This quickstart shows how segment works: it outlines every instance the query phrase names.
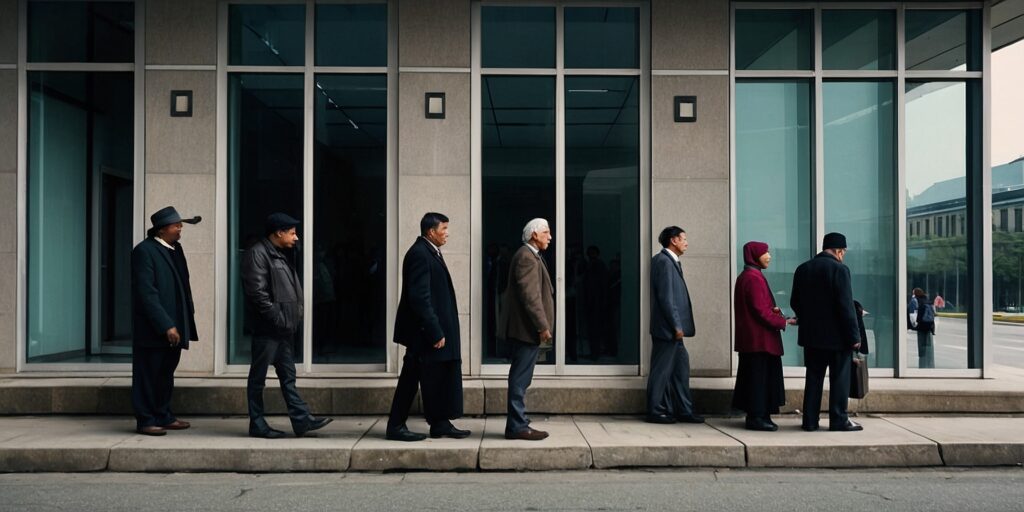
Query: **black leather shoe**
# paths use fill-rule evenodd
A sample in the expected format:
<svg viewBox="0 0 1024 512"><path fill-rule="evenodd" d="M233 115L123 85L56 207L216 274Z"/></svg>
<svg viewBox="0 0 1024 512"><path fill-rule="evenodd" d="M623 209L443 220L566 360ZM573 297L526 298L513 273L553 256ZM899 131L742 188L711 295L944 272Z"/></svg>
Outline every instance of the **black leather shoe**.
<svg viewBox="0 0 1024 512"><path fill-rule="evenodd" d="M772 420L770 415L767 415L762 418L766 423L775 427L778 428L778 425Z"/></svg>
<svg viewBox="0 0 1024 512"><path fill-rule="evenodd" d="M385 437L387 440L409 442L421 441L427 438L426 434L417 433L409 431L405 424L400 427L395 429L388 429Z"/></svg>
<svg viewBox="0 0 1024 512"><path fill-rule="evenodd" d="M668 415L664 414L659 414L657 415L650 415L646 416L645 421L649 423L660 424L672 424L676 423L676 419Z"/></svg>
<svg viewBox="0 0 1024 512"><path fill-rule="evenodd" d="M689 423L698 424L705 423L705 418L701 416L694 413L695 414L684 414L675 416L675 418L678 422L685 423Z"/></svg>
<svg viewBox="0 0 1024 512"><path fill-rule="evenodd" d="M450 423L443 425L436 428L432 426L430 429L430 437L435 439L444 437L448 437L456 439L462 439L467 437L471 434L470 430L459 429Z"/></svg>
<svg viewBox="0 0 1024 512"><path fill-rule="evenodd" d="M815 424L813 425L809 425L805 424L800 427L805 431L810 432L818 431L817 430L819 429L819 425Z"/></svg>
<svg viewBox="0 0 1024 512"><path fill-rule="evenodd" d="M271 428L265 431L250 431L249 434L250 437L270 439L277 439L285 437L285 432L275 429Z"/></svg>
<svg viewBox="0 0 1024 512"><path fill-rule="evenodd" d="M857 431L863 431L863 426L852 421L848 420L845 424L837 426L830 425L829 430L832 431L848 432Z"/></svg>
<svg viewBox="0 0 1024 512"><path fill-rule="evenodd" d="M297 437L300 437L311 431L315 431L324 427L333 421L333 418L314 418L314 419L301 426L293 429Z"/></svg>
<svg viewBox="0 0 1024 512"><path fill-rule="evenodd" d="M750 418L748 417L745 422L745 427L747 430L760 431L764 431L773 432L778 430L778 427L767 422L762 418Z"/></svg>

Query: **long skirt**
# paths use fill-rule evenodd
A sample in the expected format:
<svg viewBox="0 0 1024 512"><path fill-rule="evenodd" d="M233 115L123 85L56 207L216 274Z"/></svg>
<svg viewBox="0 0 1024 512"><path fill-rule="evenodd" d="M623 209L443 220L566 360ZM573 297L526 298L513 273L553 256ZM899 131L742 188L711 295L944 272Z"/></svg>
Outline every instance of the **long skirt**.
<svg viewBox="0 0 1024 512"><path fill-rule="evenodd" d="M739 353L739 363L732 403L733 408L745 412L752 417L763 417L780 412L778 408L786 403L781 357L762 352Z"/></svg>

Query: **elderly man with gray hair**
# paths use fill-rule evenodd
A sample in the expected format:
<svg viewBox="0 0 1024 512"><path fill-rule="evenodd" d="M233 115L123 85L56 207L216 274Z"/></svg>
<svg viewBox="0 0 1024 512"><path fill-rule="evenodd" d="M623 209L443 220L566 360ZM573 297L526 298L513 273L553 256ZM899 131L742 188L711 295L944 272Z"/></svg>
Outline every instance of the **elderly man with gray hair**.
<svg viewBox="0 0 1024 512"><path fill-rule="evenodd" d="M505 431L506 439L541 440L548 437L548 433L530 428L524 401L526 391L532 380L535 365L542 350L549 350L552 346L554 323L554 292L550 274L545 261L540 252L547 249L552 239L548 222L544 219L539 218L531 220L524 228L522 239L524 244L512 257L509 270L508 283L499 313L497 337L510 344L511 358L508 380L507 406L508 412Z"/></svg>

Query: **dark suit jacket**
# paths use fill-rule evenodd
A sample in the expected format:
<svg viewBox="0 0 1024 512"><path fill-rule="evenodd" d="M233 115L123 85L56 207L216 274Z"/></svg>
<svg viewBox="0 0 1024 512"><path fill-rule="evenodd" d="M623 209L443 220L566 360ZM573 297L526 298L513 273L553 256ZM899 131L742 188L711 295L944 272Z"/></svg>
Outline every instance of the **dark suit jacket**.
<svg viewBox="0 0 1024 512"><path fill-rule="evenodd" d="M497 338L505 340L512 340L535 345L540 345L539 335L541 331L548 330L554 335L555 310L554 305L554 291L549 272L540 255L533 252L531 248L524 244L512 257L509 269L509 283L503 295L502 305L499 314Z"/></svg>
<svg viewBox="0 0 1024 512"><path fill-rule="evenodd" d="M442 259L427 240L420 236L404 256L402 272L402 291L395 322L394 341L405 346L428 361L446 361L461 360L460 329L455 293L449 272ZM432 346L442 338L446 340L444 347L436 349Z"/></svg>
<svg viewBox="0 0 1024 512"><path fill-rule="evenodd" d="M180 348L188 349L189 341L198 341L194 318L195 311L188 281L189 277L186 263L184 275L179 273L167 249L153 238L146 238L132 250L132 294L133 344L140 347L169 347L165 331L175 326L181 337ZM179 243L174 243L175 251L184 251ZM181 257L184 262L184 253L180 252Z"/></svg>
<svg viewBox="0 0 1024 512"><path fill-rule="evenodd" d="M681 330L685 337L693 337L695 333L695 326L693 317L691 301L682 271L677 263L666 253L667 249L663 249L652 258L651 271L651 312L650 333L654 338L665 339L674 339L676 330Z"/></svg>
<svg viewBox="0 0 1024 512"><path fill-rule="evenodd" d="M850 269L829 253L822 252L798 267L794 275L791 305L798 319L798 342L800 346L825 350L848 350L861 340L853 298Z"/></svg>

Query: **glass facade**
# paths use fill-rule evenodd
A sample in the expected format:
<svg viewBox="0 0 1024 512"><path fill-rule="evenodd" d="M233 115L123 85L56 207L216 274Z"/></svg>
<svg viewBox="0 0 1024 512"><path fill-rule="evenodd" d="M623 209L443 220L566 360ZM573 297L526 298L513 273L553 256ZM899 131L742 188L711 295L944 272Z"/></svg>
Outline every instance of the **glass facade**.
<svg viewBox="0 0 1024 512"><path fill-rule="evenodd" d="M825 232L840 232L846 235L849 246L844 262L851 271L854 296L868 313L864 317L872 366L893 368L895 344L894 304L897 286L895 193L896 177L894 84L890 81L827 81L823 87L823 128Z"/></svg>
<svg viewBox="0 0 1024 512"><path fill-rule="evenodd" d="M135 2L113 1L31 1L27 3L28 33L28 62L73 63L131 63L134 59L135 37Z"/></svg>
<svg viewBox="0 0 1024 512"><path fill-rule="evenodd" d="M735 88L736 122L735 128L736 146L735 162L736 174L736 235L737 273L743 270L742 247L746 242L756 240L768 243L772 254L771 266L763 272L779 306L787 316L793 316L788 299L792 284L792 275L798 265L813 255L815 246L812 221L813 131L813 101L810 81L763 80L737 80ZM785 365L802 365L802 352L797 345L797 329L789 328L783 334Z"/></svg>
<svg viewBox="0 0 1024 512"><path fill-rule="evenodd" d="M978 256L969 251L974 203L968 191L980 175L979 96L975 77L952 74L980 70L977 46L979 10L905 10L905 68L898 69L897 10L830 9L826 4L812 10L735 10L735 178L737 255L744 242L758 238L772 245L775 259L766 274L778 301L790 289L792 270L816 250L824 233L836 231L846 234L850 248L845 261L853 276L854 298L864 305L870 366L903 371L908 368L976 369L980 360L980 341L972 329L970 289L965 280ZM903 286L928 288L943 297L934 342L918 345L918 332L907 330L909 297L898 297ZM799 354L794 354L794 333L786 333L785 365L801 365ZM815 30L820 29L822 63L813 63ZM906 218L906 242L898 240L899 225ZM814 71L805 78L785 77L801 69ZM906 211L899 210L899 193L906 196ZM904 70L917 71L913 78L901 78ZM898 190L903 172L907 190ZM901 261L906 263L906 275L899 275ZM935 79L921 76L932 69ZM900 154L901 136L906 142ZM903 135L898 129L902 115Z"/></svg>
<svg viewBox="0 0 1024 512"><path fill-rule="evenodd" d="M364 68L388 66L388 5L384 3L315 4L314 27L305 26L305 5L229 5L229 64L268 67L266 72L236 72L228 66L228 202L229 231L228 366L249 363L250 329L239 272L239 258L244 250L267 234L262 230L265 217L280 210L313 226L299 226L300 246L290 254L306 285L307 306L305 316L311 336L302 331L295 337L296 362L306 361L305 348L311 347L311 364L365 364L381 366L387 363L387 288L388 77L386 73L366 74ZM315 65L305 62L307 30L313 31ZM312 157L307 159L305 133L312 124ZM305 80L307 69L314 72L311 88ZM305 110L309 98L313 105L311 117ZM305 184L311 175L312 189Z"/></svg>
<svg viewBox="0 0 1024 512"><path fill-rule="evenodd" d="M133 154L133 73L67 72L30 72L28 78L29 88L28 145L28 319L26 360L30 362L127 362L131 349L131 315L130 260L133 243L134 193L135 188Z"/></svg>
<svg viewBox="0 0 1024 512"><path fill-rule="evenodd" d="M562 7L481 6L481 67L487 70L480 78L481 102L481 150L483 281L482 300L483 364L508 363L505 344L496 338L495 324L507 284L509 257L522 245L521 229L532 217L547 218L555 240L544 254L554 282L565 283L555 291L559 315L554 350L547 353L540 365L635 365L639 364L640 225L640 63L639 8ZM562 10L564 41L563 68L557 68L556 42L558 9ZM499 74L499 68L529 69L530 75ZM588 69L588 75L566 75L566 69ZM561 113L564 141L557 140ZM616 74L602 75L598 70L614 70ZM564 183L564 193L558 194L559 183Z"/></svg>
<svg viewBox="0 0 1024 512"><path fill-rule="evenodd" d="M961 219L968 205L968 177L977 166L968 147L976 130L970 111L971 97L976 96L976 85L965 81L943 81L939 82L907 82L906 87L906 168L907 222L924 218L933 230L908 234L906 244L906 263L907 314L917 314L910 305L913 289L920 289L926 298L916 301L930 303L941 316L931 336L911 330L907 331L906 355L909 367L951 369L978 368L979 361L975 357L977 341L967 336L972 302L971 288L968 284L969 240L974 234Z"/></svg>

